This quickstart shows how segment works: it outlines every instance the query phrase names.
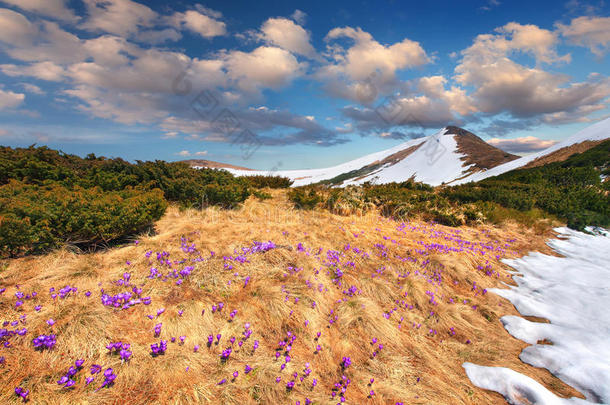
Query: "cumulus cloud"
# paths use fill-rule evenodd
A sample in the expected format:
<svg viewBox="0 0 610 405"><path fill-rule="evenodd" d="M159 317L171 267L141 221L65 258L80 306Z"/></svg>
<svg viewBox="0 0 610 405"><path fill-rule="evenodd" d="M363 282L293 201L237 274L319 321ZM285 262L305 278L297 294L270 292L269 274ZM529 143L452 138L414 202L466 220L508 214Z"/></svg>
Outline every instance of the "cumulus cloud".
<svg viewBox="0 0 610 405"><path fill-rule="evenodd" d="M0 65L0 71L9 76L13 77L22 76L33 77L37 79L49 81L61 81L64 77L64 69L63 67L52 62L40 62L27 65L4 64Z"/></svg>
<svg viewBox="0 0 610 405"><path fill-rule="evenodd" d="M33 84L27 83L20 83L20 84L24 89L25 91L33 94L42 95L47 94L38 86Z"/></svg>
<svg viewBox="0 0 610 405"><path fill-rule="evenodd" d="M6 91L0 88L0 110L5 109L13 108L19 106L25 99L25 94L15 93L11 91Z"/></svg>
<svg viewBox="0 0 610 405"><path fill-rule="evenodd" d="M325 88L331 95L352 100L364 104L368 104L374 101L379 95L395 90L397 83L396 72L400 70L420 66L430 62L430 59L419 43L408 39L389 45L384 45L375 40L372 35L359 28L345 27L332 29L327 35L325 40L329 43L325 56L329 58L330 62L321 67L315 76L325 83ZM347 49L334 41L346 38L354 43Z"/></svg>
<svg viewBox="0 0 610 405"><path fill-rule="evenodd" d="M610 80L601 76L593 76L582 82L571 82L568 75L551 73L539 66L531 67L522 65L509 58L510 54L518 51L530 54L536 59L537 64L569 61L569 55L559 56L554 49L557 39L556 34L533 26L525 26L515 23L510 23L497 30L497 34L489 34L479 35L471 46L463 51L460 63L455 69L455 81L464 86L472 86L475 90L471 95L477 109L482 112L490 114L507 113L520 118L544 115L565 112L583 111L603 105L605 99L610 93Z"/></svg>
<svg viewBox="0 0 610 405"><path fill-rule="evenodd" d="M522 137L510 139L492 138L486 142L507 152L516 153L531 153L543 150L557 143L555 140L545 140L532 136L525 137Z"/></svg>
<svg viewBox="0 0 610 405"><path fill-rule="evenodd" d="M171 28L160 29L141 30L136 36L136 39L141 42L147 43L155 45L161 44L167 42L174 42L179 40L182 38L182 34L175 29Z"/></svg>
<svg viewBox="0 0 610 405"><path fill-rule="evenodd" d="M402 92L382 99L375 107L360 107L352 106L344 107L341 111L342 115L352 121L356 129L367 134L375 133L382 137L410 137L414 135L399 135L401 131L397 132L395 127L415 127L422 128L441 127L453 123L463 122L463 117L471 115L477 111L472 99L468 96L465 90L455 86L447 86L448 81L444 76L438 75L436 76L426 76L410 81L401 83Z"/></svg>
<svg viewBox="0 0 610 405"><path fill-rule="evenodd" d="M40 61L54 61L60 63L68 63L80 60L85 56L81 46L81 40L76 36L61 29L57 22L43 21L34 24L21 14L5 9L0 9L0 25L4 27L0 31L0 47L11 57L18 60L35 62Z"/></svg>
<svg viewBox="0 0 610 405"><path fill-rule="evenodd" d="M269 44L277 46L290 52L312 58L316 58L317 54L310 42L310 34L301 26L289 19L285 18L270 18L264 22L261 28L260 38Z"/></svg>
<svg viewBox="0 0 610 405"><path fill-rule="evenodd" d="M448 89L446 89L447 79L443 76L437 75L435 76L427 76L421 77L415 81L416 90L433 99L437 99L447 104L447 106L451 111L464 116L477 112L477 108L474 106L472 98L468 95L465 90L456 86L452 86Z"/></svg>
<svg viewBox="0 0 610 405"><path fill-rule="evenodd" d="M32 23L23 15L14 11L7 9L0 9L0 25L2 28L0 31L0 41L6 44L11 44L17 46L29 45L38 33L38 29L36 25Z"/></svg>
<svg viewBox="0 0 610 405"><path fill-rule="evenodd" d="M384 132L395 127L403 127L432 128L444 126L455 121L455 117L450 110L449 105L443 100L430 98L424 95L402 96L385 99L376 108L349 106L342 108L341 112L343 116L353 121L355 128L364 133Z"/></svg>
<svg viewBox="0 0 610 405"><path fill-rule="evenodd" d="M304 25L306 21L307 17L307 13L303 12L302 10L296 9L291 16L291 17L296 23L300 25Z"/></svg>
<svg viewBox="0 0 610 405"><path fill-rule="evenodd" d="M82 29L93 31L101 31L122 36L126 36L137 33L143 27L149 27L153 26L154 22L158 17L157 13L145 5L129 0L83 0L88 15L86 20L78 26Z"/></svg>
<svg viewBox="0 0 610 405"><path fill-rule="evenodd" d="M147 94L123 92L117 92L99 87L84 85L78 85L73 88L64 90L63 94L76 98L80 102L75 106L79 110L85 112L95 117L107 119L126 124L134 124L138 123L147 124L151 124L160 121L169 115L167 102L164 97L158 94Z"/></svg>
<svg viewBox="0 0 610 405"><path fill-rule="evenodd" d="M174 154L180 156L185 157L189 157L194 156L201 157L206 156L208 155L208 151L198 151L193 153L188 150L183 150Z"/></svg>
<svg viewBox="0 0 610 405"><path fill-rule="evenodd" d="M245 52L234 50L222 55L222 59L224 60L229 78L236 83L237 87L243 91L250 93L257 93L263 87L277 89L288 84L295 78L302 74L306 65L297 61L297 59L289 52L281 48L268 46L261 46L250 52Z"/></svg>
<svg viewBox="0 0 610 405"><path fill-rule="evenodd" d="M610 17L581 16L572 20L569 25L565 25L560 23L556 24L558 31L573 44L579 45L587 48L598 57L602 57L610 48Z"/></svg>
<svg viewBox="0 0 610 405"><path fill-rule="evenodd" d="M67 7L68 0L2 0L3 3L15 6L23 10L64 21L70 22L74 22L78 20L78 18L71 9Z"/></svg>
<svg viewBox="0 0 610 405"><path fill-rule="evenodd" d="M215 13L209 16L209 9L202 9L203 12L195 10L190 10L183 13L175 13L170 19L175 27L188 30L205 38L212 38L216 36L226 35L226 24L213 17L219 15Z"/></svg>

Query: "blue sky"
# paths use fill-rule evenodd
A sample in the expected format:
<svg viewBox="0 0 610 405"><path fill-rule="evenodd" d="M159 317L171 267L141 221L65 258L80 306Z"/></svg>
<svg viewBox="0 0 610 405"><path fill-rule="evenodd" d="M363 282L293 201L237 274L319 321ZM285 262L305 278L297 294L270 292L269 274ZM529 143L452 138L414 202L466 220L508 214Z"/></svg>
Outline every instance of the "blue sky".
<svg viewBox="0 0 610 405"><path fill-rule="evenodd" d="M424 135L428 135L449 124L462 126L503 149L522 154L541 149L608 115L610 91L610 15L608 5L598 1L535 2L467 1L431 1L424 4L395 1L220 2L101 0L0 0L0 144L12 146L45 145L82 156L88 153L137 160L204 158L260 169L312 168L332 165Z"/></svg>

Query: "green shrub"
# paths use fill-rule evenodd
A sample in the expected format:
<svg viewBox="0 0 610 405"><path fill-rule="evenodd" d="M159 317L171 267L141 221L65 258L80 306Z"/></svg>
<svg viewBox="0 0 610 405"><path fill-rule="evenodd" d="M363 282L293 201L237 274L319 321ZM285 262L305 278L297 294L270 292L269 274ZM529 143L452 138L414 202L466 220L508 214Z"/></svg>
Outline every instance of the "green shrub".
<svg viewBox="0 0 610 405"><path fill-rule="evenodd" d="M288 196L289 200L294 203L294 206L299 209L304 209L309 210L314 208L323 200L321 196L317 193L315 189L311 188L294 188L289 191Z"/></svg>
<svg viewBox="0 0 610 405"><path fill-rule="evenodd" d="M250 186L258 189L267 187L275 189L282 188L288 188L292 185L293 181L291 179L284 177L272 175L256 175L252 176L244 176L245 179Z"/></svg>
<svg viewBox="0 0 610 405"><path fill-rule="evenodd" d="M272 197L272 195L263 191L255 190L252 194L261 201L262 201L273 198Z"/></svg>
<svg viewBox="0 0 610 405"><path fill-rule="evenodd" d="M85 189L77 186L72 190L58 184L38 185L28 185L14 180L0 188L0 255L5 256L42 252L65 243L71 243L85 247L112 242L143 230L163 215L167 205L160 190L145 191L133 189L127 189L115 192L106 192L98 188Z"/></svg>
<svg viewBox="0 0 610 405"><path fill-rule="evenodd" d="M194 169L185 163L159 161L130 163L121 159L108 159L91 155L84 159L73 155L69 155L44 147L16 148L0 147L0 185L8 183L11 179L20 181L24 183L41 185L49 183L57 183L69 189L78 186L85 188L98 187L105 191L119 191L131 186L143 190L161 189L167 201L172 201L188 207L200 206L207 197L207 203L228 207L235 207L249 196L249 182L243 178L237 178L227 171L212 169ZM210 185L228 188L227 192L220 192Z"/></svg>

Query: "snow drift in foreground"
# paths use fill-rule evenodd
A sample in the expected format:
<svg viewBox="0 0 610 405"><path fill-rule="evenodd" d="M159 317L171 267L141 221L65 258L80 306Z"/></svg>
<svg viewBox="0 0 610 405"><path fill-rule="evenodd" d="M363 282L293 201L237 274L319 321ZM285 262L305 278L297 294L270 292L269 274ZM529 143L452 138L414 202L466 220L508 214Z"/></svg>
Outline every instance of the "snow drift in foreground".
<svg viewBox="0 0 610 405"><path fill-rule="evenodd" d="M534 380L509 368L499 367L489 367L481 366L470 363L464 363L463 365L470 380L477 386L481 388L495 391L503 395L507 400L511 404L519 405L523 404L552 405L584 404L589 405L590 402L576 398L565 399L558 397L549 391L543 386Z"/></svg>
<svg viewBox="0 0 610 405"><path fill-rule="evenodd" d="M475 386L500 392L511 403L517 404L610 403L610 235L603 230L591 235L564 228L557 228L561 238L550 240L547 244L563 257L550 256L535 252L519 259L504 261L516 270L513 278L518 286L507 289L489 289L493 292L511 301L522 315L547 318L551 323L532 322L518 316L504 316L501 320L508 332L515 337L533 345L524 349L520 356L520 360L537 367L543 367L584 394L589 402L573 398L569 400L561 399L530 378L509 369L498 367L483 367L468 363L463 364L468 376ZM551 341L552 345L535 343L544 339Z"/></svg>

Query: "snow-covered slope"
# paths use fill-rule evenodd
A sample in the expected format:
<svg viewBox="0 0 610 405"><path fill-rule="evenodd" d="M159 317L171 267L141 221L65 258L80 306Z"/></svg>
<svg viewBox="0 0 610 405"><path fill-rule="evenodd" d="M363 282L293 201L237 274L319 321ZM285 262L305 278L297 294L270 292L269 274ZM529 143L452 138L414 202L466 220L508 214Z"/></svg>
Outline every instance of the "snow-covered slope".
<svg viewBox="0 0 610 405"><path fill-rule="evenodd" d="M425 141L416 151L395 164L389 164L370 174L360 179L347 181L344 185L359 184L369 181L380 184L405 181L412 177L417 181L426 183L435 186L455 179L461 176L472 165L465 165L462 159L466 156L459 153L456 140L446 128L433 135L425 138Z"/></svg>
<svg viewBox="0 0 610 405"><path fill-rule="evenodd" d="M234 174L240 176L263 174L271 174L287 177L295 181L293 186L301 186L335 178L353 172L353 176L339 185L360 184L367 181L378 183L401 182L412 178L433 185L438 185L463 177L472 165L465 162L467 156L459 151L456 135L444 128L434 135L410 140L390 149L368 155L330 168L303 170L291 170L270 172L227 169Z"/></svg>
<svg viewBox="0 0 610 405"><path fill-rule="evenodd" d="M597 230L597 235L590 235L564 228L556 228L562 238L549 241L548 245L561 256L551 256L536 252L519 259L504 261L515 269L514 279L518 286L507 289L492 289L488 290L511 301L522 315L548 319L550 323L534 322L515 316L504 316L501 320L508 332L515 337L530 344L519 356L522 361L537 367L543 367L585 395L588 401L574 399L566 400L557 397L532 379L506 368L478 366L470 363L463 364L468 376L474 384L482 388L494 390L503 394L510 403L519 404L610 403L610 313L607 308L610 301L610 268L608 264L608 253L610 249L610 235L605 230ZM553 344L537 344L546 339Z"/></svg>
<svg viewBox="0 0 610 405"><path fill-rule="evenodd" d="M594 141L610 138L610 118L584 129L571 137L544 150L521 158L504 152L486 143L475 135L456 127L446 127L433 135L408 141L389 149L371 154L333 167L318 169L273 171L242 170L231 168L225 169L238 176L267 175L276 175L289 178L294 181L293 186L301 186L327 180L332 180L332 184L342 186L364 183L368 181L379 184L405 181L411 178L435 186L445 183L452 185L481 180L493 176L524 166L540 157L546 156L563 148L589 140Z"/></svg>
<svg viewBox="0 0 610 405"><path fill-rule="evenodd" d="M452 182L451 185L478 181L488 177L495 176L524 166L538 158L548 155L563 148L586 141L596 141L610 138L610 117L580 131L568 138L546 149L500 165L487 170L474 173L464 178Z"/></svg>
<svg viewBox="0 0 610 405"><path fill-rule="evenodd" d="M407 141L387 150L376 152L342 164L328 168L316 169L293 170L275 171L271 172L267 171L251 171L226 169L237 176L260 175L274 175L286 177L294 180L293 186L300 186L315 183L323 180L327 180L348 172L359 169L363 167L384 159L400 151L417 145L423 142L425 138L420 138Z"/></svg>

